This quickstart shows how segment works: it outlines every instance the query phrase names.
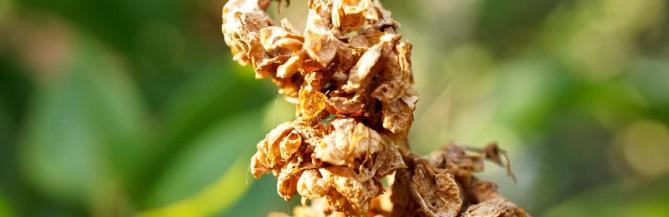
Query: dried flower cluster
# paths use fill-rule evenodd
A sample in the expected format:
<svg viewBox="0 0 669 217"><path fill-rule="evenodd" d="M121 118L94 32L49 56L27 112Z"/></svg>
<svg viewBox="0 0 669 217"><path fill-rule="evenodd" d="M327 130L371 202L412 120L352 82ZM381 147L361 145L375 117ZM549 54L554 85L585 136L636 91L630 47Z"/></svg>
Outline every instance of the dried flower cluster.
<svg viewBox="0 0 669 217"><path fill-rule="evenodd" d="M271 78L289 102L296 104L296 119L279 125L257 144L258 152L252 157L251 172L256 178L271 172L278 178L277 185L278 195L287 200L299 193L305 205L307 199L312 200L310 207L304 206L296 208L295 216L473 216L525 216L523 211L497 194L493 183L478 181L470 174L481 170L484 158L501 162L498 153L481 152L477 155L471 155L455 145L426 157L418 157L410 153L406 139L413 120L413 113L418 97L413 87L413 73L411 67L411 44L404 42L396 31L399 26L377 0L308 0L309 12L305 31L299 34L285 18L278 26L265 12L272 0L229 0L223 8L223 31L226 43L231 49L237 62L254 66L257 78ZM392 188L392 196L385 195L381 179L395 173L395 183Z"/></svg>

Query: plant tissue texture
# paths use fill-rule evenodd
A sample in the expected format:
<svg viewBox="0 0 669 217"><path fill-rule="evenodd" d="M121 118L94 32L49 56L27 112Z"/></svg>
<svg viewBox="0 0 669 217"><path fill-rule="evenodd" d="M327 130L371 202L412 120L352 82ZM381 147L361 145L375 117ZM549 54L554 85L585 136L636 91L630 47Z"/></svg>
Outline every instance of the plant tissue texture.
<svg viewBox="0 0 669 217"><path fill-rule="evenodd" d="M270 172L277 177L277 192L286 201L297 195L301 196L304 205L295 208L293 215L303 217L336 216L474 216L482 217L527 216L524 211L497 193L495 184L477 179L471 173L483 170L483 161L487 159L502 165L501 152L494 144L482 151L472 152L455 145L450 145L427 156L416 156L409 151L407 139L418 97L413 85L411 53L412 45L404 40L396 31L400 26L377 0L309 0L307 23L304 32L300 33L285 19L277 23L265 13L272 0L230 0L224 5L222 30L227 44L234 55L233 59L243 65L252 65L257 78L270 78L279 88L279 93L296 106L296 119L279 125L257 144L257 151L251 161L251 173L257 178ZM384 189L383 178L392 175L392 187ZM273 213L269 216L289 216L281 213Z"/></svg>

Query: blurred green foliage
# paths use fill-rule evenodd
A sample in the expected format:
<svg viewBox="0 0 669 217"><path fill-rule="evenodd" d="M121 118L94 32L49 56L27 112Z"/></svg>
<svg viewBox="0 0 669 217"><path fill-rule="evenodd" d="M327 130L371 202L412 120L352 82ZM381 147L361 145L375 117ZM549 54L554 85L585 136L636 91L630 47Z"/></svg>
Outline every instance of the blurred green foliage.
<svg viewBox="0 0 669 217"><path fill-rule="evenodd" d="M223 0L168 1L146 0L0 0L0 216L262 216L271 211L289 211L298 201L283 202L275 192L275 180L269 176L256 181L245 171L257 143L271 127L292 117L294 108L282 100L268 81L255 81L251 69L234 64L220 34L220 11ZM451 141L477 146L496 140L509 151L519 182L515 186L498 168L491 167L481 176L499 182L501 191L536 216L669 216L669 101L669 3L663 0L628 1L624 0L546 0L536 1L462 0L387 1L382 3L394 13L406 38L414 44L414 68L421 97L410 139L415 150L425 153ZM271 10L276 17L288 17L298 28L304 27L305 0L293 0L290 8Z"/></svg>

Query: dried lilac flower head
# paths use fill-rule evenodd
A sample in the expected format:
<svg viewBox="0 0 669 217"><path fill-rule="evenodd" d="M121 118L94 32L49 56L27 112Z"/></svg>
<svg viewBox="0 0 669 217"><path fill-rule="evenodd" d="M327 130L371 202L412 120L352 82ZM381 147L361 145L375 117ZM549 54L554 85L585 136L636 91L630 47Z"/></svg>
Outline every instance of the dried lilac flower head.
<svg viewBox="0 0 669 217"><path fill-rule="evenodd" d="M257 78L271 78L288 101L296 105L296 119L279 125L257 144L257 151L251 161L251 173L257 178L269 172L277 177L277 192L286 201L298 193L303 199L303 205L295 209L295 216L473 216L477 216L486 210L505 213L516 206L497 195L474 200L466 196L477 181L470 174L481 169L484 157L473 157L448 149L425 158L415 156L410 153L406 142L418 96L415 90L411 62L411 44L402 40L396 30L399 26L377 0L309 0L307 23L304 33L297 32L287 20L276 23L265 13L272 0L230 0L224 5L222 30L227 44L234 55L233 59L241 64L254 67ZM396 173L391 197L381 183L382 178ZM493 187L486 194L495 195ZM306 206L306 200L311 200L311 206Z"/></svg>

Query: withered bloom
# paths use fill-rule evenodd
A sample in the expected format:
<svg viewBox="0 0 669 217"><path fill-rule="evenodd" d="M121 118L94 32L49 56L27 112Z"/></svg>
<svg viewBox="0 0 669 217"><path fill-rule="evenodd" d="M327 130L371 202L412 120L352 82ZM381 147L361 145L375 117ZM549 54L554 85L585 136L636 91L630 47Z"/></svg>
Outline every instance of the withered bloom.
<svg viewBox="0 0 669 217"><path fill-rule="evenodd" d="M252 158L251 173L257 178L269 172L277 177L278 195L287 200L298 194L303 200L303 205L295 209L294 216L525 216L523 215L505 215L510 212L525 213L497 194L493 187L476 187L486 185L471 176L472 172L481 171L483 159L499 160L498 155L469 155L454 145L425 158L412 155L407 145L407 135L413 121L413 112L419 97L413 86L414 81L411 63L411 44L403 40L396 30L399 26L377 0L309 0L306 30L298 33L286 19L277 24L265 13L272 0L230 0L224 5L222 30L227 44L234 54L233 59L241 64L254 67L257 78L271 78L288 101L296 105L296 119L279 125L257 144L258 151ZM392 195L382 186L381 179L395 173L395 183L392 188ZM311 200L311 205L307 206L307 200Z"/></svg>

